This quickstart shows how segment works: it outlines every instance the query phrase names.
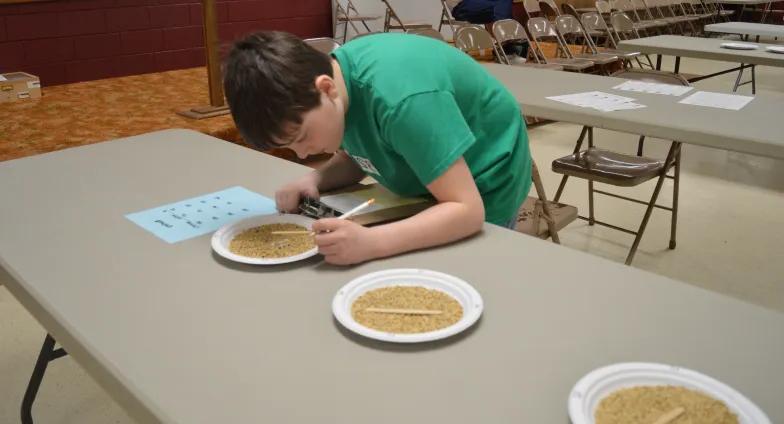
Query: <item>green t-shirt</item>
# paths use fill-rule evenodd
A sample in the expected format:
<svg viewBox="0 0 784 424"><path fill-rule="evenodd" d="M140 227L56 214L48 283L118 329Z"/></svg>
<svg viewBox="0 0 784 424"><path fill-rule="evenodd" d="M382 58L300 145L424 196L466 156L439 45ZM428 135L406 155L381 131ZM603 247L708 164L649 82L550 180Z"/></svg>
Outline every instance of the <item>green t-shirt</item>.
<svg viewBox="0 0 784 424"><path fill-rule="evenodd" d="M349 107L346 115L345 132L341 148L351 155L363 170L391 191L403 196L415 196L429 193L426 187L445 172L462 155L470 169L483 200L487 222L504 225L514 218L531 185L531 161L526 130L517 102L509 92L479 64L466 54L442 41L420 36L401 34L379 34L359 38L334 51L333 55L340 65L348 89Z"/></svg>

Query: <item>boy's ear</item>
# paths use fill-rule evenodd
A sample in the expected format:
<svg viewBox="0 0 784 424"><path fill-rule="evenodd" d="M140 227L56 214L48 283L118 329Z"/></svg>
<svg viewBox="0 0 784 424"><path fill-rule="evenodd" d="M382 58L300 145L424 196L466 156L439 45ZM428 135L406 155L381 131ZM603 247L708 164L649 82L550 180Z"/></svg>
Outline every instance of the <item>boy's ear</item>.
<svg viewBox="0 0 784 424"><path fill-rule="evenodd" d="M331 98L335 97L337 95L337 91L335 81L330 76L326 75L320 75L316 77L315 84L316 89Z"/></svg>

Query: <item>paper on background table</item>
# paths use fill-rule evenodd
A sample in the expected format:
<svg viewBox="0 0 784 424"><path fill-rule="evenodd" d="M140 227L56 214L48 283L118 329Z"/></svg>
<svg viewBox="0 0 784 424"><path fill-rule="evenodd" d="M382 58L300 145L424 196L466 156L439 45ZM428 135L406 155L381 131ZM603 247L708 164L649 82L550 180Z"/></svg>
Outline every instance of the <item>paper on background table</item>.
<svg viewBox="0 0 784 424"><path fill-rule="evenodd" d="M419 197L410 198L408 197L401 197L389 191L378 184L374 184L365 189L349 192L324 196L320 198L320 202L337 211L344 213L363 203L372 198L375 199L374 203L361 212L363 214L389 208L419 203L426 199Z"/></svg>
<svg viewBox="0 0 784 424"><path fill-rule="evenodd" d="M151 233L169 243L174 243L215 231L225 224L252 216L277 213L275 202L271 199L239 186L230 188L180 201L125 215L125 217Z"/></svg>
<svg viewBox="0 0 784 424"><path fill-rule="evenodd" d="M739 110L741 109L754 99L754 97L748 96L719 93L702 91L698 91L693 94L683 99L678 103L718 108L730 110Z"/></svg>
<svg viewBox="0 0 784 424"><path fill-rule="evenodd" d="M634 103L635 99L604 92L596 91L587 92L565 95L547 97L548 99L568 104L599 110L605 112L627 109L633 109L645 107L644 105Z"/></svg>
<svg viewBox="0 0 784 424"><path fill-rule="evenodd" d="M0 75L0 81L6 81L7 79L2 75Z"/></svg>
<svg viewBox="0 0 784 424"><path fill-rule="evenodd" d="M694 87L669 84L653 83L641 81L630 80L614 87L613 88L618 90L649 93L654 94L670 95L675 96L680 96L688 92Z"/></svg>

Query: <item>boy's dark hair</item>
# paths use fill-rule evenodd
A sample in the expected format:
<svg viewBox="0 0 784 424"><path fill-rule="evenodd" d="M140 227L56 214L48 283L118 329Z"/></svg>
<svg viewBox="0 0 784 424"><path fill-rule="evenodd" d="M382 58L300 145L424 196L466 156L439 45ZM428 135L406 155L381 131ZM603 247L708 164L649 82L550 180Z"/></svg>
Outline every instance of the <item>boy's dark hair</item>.
<svg viewBox="0 0 784 424"><path fill-rule="evenodd" d="M255 33L235 43L227 59L223 84L226 97L237 128L244 139L252 145L264 149L283 146L273 140L288 137L286 124L301 124L303 114L320 105L320 93L313 84L318 75L333 75L330 57L312 47L294 35L283 32L271 31Z"/></svg>

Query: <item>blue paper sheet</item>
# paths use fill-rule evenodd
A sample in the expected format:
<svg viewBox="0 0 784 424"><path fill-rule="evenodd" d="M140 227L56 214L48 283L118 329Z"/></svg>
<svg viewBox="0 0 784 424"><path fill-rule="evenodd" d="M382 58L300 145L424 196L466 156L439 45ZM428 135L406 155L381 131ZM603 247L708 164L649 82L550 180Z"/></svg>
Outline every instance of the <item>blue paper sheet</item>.
<svg viewBox="0 0 784 424"><path fill-rule="evenodd" d="M277 212L273 200L239 186L235 186L227 189L137 212L125 215L125 217L151 233L169 243L174 243L215 231L226 224L252 216L272 214Z"/></svg>

